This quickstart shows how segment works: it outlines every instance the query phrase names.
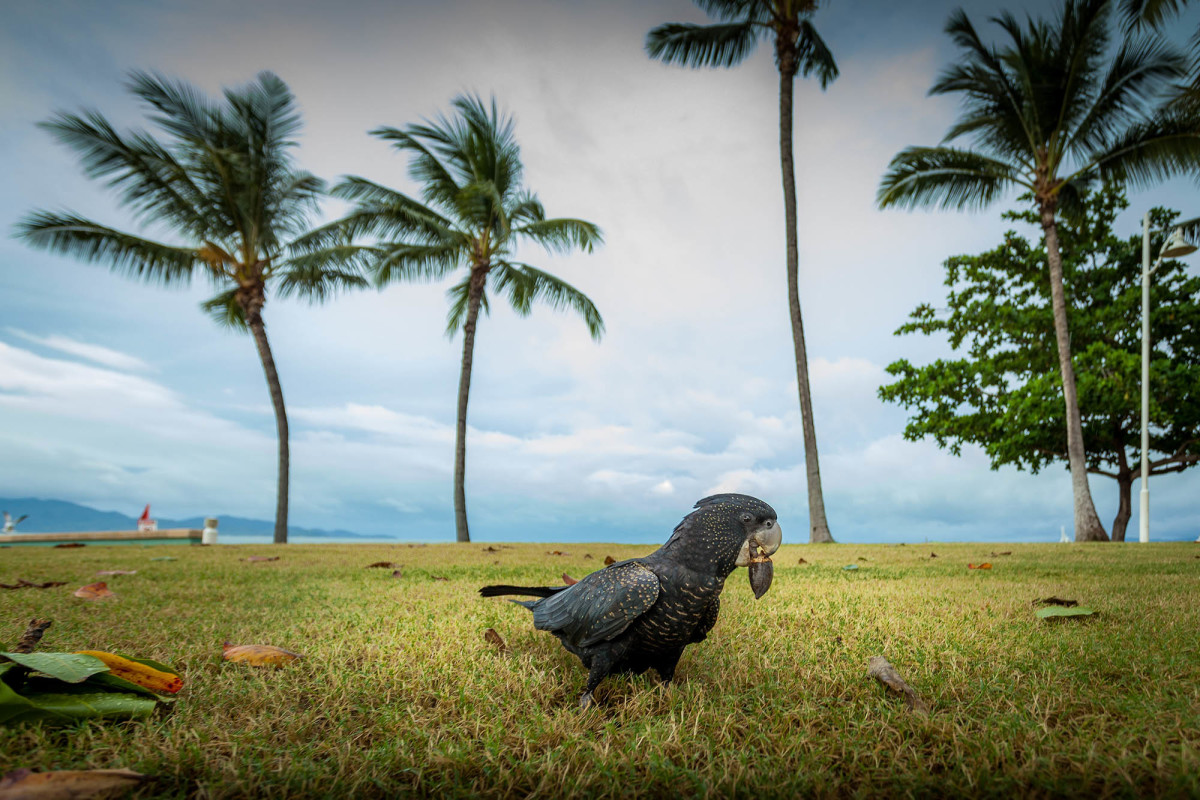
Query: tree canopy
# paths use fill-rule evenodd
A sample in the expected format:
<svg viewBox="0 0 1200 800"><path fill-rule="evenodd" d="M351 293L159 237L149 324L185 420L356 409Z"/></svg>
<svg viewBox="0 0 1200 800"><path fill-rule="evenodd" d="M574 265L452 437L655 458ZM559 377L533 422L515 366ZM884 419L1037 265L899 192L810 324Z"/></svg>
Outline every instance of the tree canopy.
<svg viewBox="0 0 1200 800"><path fill-rule="evenodd" d="M895 335L945 336L958 356L921 366L899 359L886 369L897 380L878 390L882 400L899 403L913 413L903 435L911 441L928 436L957 455L965 444L982 447L994 469L1007 465L1034 472L1067 459L1067 444L1054 344L1053 319L1045 277L1044 245L1009 230L1000 246L979 255L954 256L945 262L947 294L945 309L922 303ZM1121 238L1112 230L1117 214L1128 205L1122 193L1111 188L1084 196L1084 218L1060 223L1064 270L1089 473L1116 478L1122 497L1112 536L1122 538L1129 515L1129 486L1139 476L1142 235ZM1151 312L1151 475L1179 471L1200 463L1200 278L1187 276L1180 261L1165 261L1153 278ZM1160 231L1179 215L1171 210L1154 209L1151 227ZM1007 220L1038 225L1036 209L1006 212Z"/></svg>

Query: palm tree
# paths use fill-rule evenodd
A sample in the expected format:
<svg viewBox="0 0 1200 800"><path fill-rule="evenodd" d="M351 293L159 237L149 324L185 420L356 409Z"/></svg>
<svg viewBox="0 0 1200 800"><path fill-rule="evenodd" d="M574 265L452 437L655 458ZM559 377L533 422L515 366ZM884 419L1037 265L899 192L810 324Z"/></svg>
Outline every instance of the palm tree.
<svg viewBox="0 0 1200 800"><path fill-rule="evenodd" d="M798 287L797 217L793 151L793 87L796 74L806 77L815 74L823 90L839 75L831 53L809 19L818 6L817 0L694 0L717 24L706 25L667 23L650 30L644 44L649 55L666 63L682 64L693 67L731 67L739 64L754 51L761 37L774 36L775 60L780 76L780 152L785 211L788 295L805 451L811 542L832 542L824 506Z"/></svg>
<svg viewBox="0 0 1200 800"><path fill-rule="evenodd" d="M360 177L349 177L337 185L332 193L357 205L345 218L312 234L313 245L333 245L366 234L377 236L379 244L363 248L363 257L380 288L395 281L436 280L461 269L459 280L447 291L451 302L446 331L448 337L463 331L463 347L457 409L454 488L456 536L459 542L470 542L465 497L466 424L474 345L480 308L489 311L488 289L504 296L521 317L530 314L534 301L542 301L557 310L570 309L582 316L592 337L598 341L605 329L599 312L587 296L558 278L514 258L514 251L523 241L537 244L551 252L567 253L576 248L589 252L604 239L595 224L572 218L547 218L538 197L521 185L523 167L511 117L501 114L493 97L490 108L474 95L460 95L451 102L458 114L400 128L384 127L370 132L409 155L409 176L420 185L423 202Z"/></svg>
<svg viewBox="0 0 1200 800"><path fill-rule="evenodd" d="M223 102L213 102L191 85L148 73L134 72L128 88L148 106L150 118L166 136L161 140L141 130L121 135L99 112L59 113L41 125L78 155L88 178L105 179L139 223L155 223L174 231L181 243L165 243L106 226L70 213L32 212L17 226L17 234L34 247L108 265L115 271L140 280L169 286L188 283L198 268L223 290L202 305L218 322L252 334L265 373L276 418L279 454L274 542L287 542L289 464L288 427L282 391L262 316L269 283L279 296L295 295L317 302L339 288L368 285L354 266L353 249L336 243L323 248L296 248L293 241L305 232L325 183L295 166L290 153L301 122L293 95L281 79L266 71L245 87L224 91Z"/></svg>
<svg viewBox="0 0 1200 800"><path fill-rule="evenodd" d="M1014 186L1032 193L1044 235L1055 331L1067 421L1068 455L1074 501L1075 540L1108 540L1095 510L1087 480L1085 452L1072 358L1057 225L1058 214L1078 211L1082 188L1094 180L1142 186L1195 167L1200 152L1195 116L1155 109L1151 102L1163 96L1171 81L1185 75L1187 59L1161 41L1125 40L1116 54L1109 56L1111 11L1110 0L1067 0L1052 22L1027 18L1024 27L1008 12L992 18L1008 38L1006 47L986 46L961 8L950 16L946 29L960 49L961 57L943 72L929 94L957 94L963 98L962 114L938 147L909 147L894 157L877 193L880 207L983 208ZM969 136L975 149L949 147L948 142Z"/></svg>

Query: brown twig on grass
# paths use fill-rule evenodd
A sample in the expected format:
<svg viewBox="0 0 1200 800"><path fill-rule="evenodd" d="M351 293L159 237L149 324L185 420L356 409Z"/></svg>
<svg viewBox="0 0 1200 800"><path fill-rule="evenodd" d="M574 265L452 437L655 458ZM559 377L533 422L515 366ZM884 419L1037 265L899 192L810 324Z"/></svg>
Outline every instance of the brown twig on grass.
<svg viewBox="0 0 1200 800"><path fill-rule="evenodd" d="M915 692L900 675L896 669L882 656L874 656L869 659L867 674L881 683L892 692L903 696L908 706L913 712L925 714L930 713L927 705Z"/></svg>
<svg viewBox="0 0 1200 800"><path fill-rule="evenodd" d="M49 620L39 620L35 618L30 621L25 632L14 648L12 652L25 654L32 653L35 649L43 636L46 629L53 623Z"/></svg>

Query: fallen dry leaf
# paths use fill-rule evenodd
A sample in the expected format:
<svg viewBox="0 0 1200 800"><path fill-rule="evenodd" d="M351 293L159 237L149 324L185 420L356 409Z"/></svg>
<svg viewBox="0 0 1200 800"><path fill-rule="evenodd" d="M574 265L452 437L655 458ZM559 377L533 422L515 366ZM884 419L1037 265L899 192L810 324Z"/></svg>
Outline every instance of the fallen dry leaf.
<svg viewBox="0 0 1200 800"><path fill-rule="evenodd" d="M593 559L593 556L589 553L585 553L583 557L585 559L589 559L587 560ZM1196 557L1200 558L1200 555Z"/></svg>
<svg viewBox="0 0 1200 800"><path fill-rule="evenodd" d="M578 581L572 577L565 573L563 573L561 577L565 584L569 586L577 583Z"/></svg>
<svg viewBox="0 0 1200 800"><path fill-rule="evenodd" d="M940 557L935 553L931 552L929 558L935 558Z"/></svg>
<svg viewBox="0 0 1200 800"><path fill-rule="evenodd" d="M366 566L365 568L385 568L396 569L401 565L388 561L377 561Z"/></svg>
<svg viewBox="0 0 1200 800"><path fill-rule="evenodd" d="M153 778L127 769L111 769L56 771L35 773L28 769L22 768L8 773L0 779L0 800L88 800L92 798L113 798L125 793L140 784Z"/></svg>
<svg viewBox="0 0 1200 800"><path fill-rule="evenodd" d="M488 547L482 548L482 552L488 553L492 553L499 552L499 548L494 547L489 545Z"/></svg>
<svg viewBox="0 0 1200 800"><path fill-rule="evenodd" d="M858 557L857 559L858 561L867 562L868 560L867 558L863 557Z"/></svg>
<svg viewBox="0 0 1200 800"><path fill-rule="evenodd" d="M281 648L269 645L244 645L236 646L226 641L223 645L223 658L228 661L247 664L253 666L281 666L303 657L301 655Z"/></svg>
<svg viewBox="0 0 1200 800"><path fill-rule="evenodd" d="M0 584L0 588L7 589L35 588L42 589L65 585L65 582L58 582L50 581L42 583L31 582L24 579L18 578L16 584Z"/></svg>
<svg viewBox="0 0 1200 800"><path fill-rule="evenodd" d="M1078 605L1078 601L1074 600L1060 598L1056 596L1049 597L1034 601L1034 604L1052 605L1066 607L1074 607Z"/></svg>
<svg viewBox="0 0 1200 800"><path fill-rule="evenodd" d="M395 569L392 573L391 577L395 579L401 578L403 574L401 569Z"/></svg>
<svg viewBox="0 0 1200 800"><path fill-rule="evenodd" d="M116 569L114 570L103 570L96 573L97 576L110 576L133 575L137 574L137 570L124 570Z"/></svg>
<svg viewBox="0 0 1200 800"><path fill-rule="evenodd" d="M874 656L869 659L867 674L877 680L894 693L902 695L911 710L918 713L928 713L929 708L886 659L880 656Z"/></svg>
<svg viewBox="0 0 1200 800"><path fill-rule="evenodd" d="M567 552L557 550L552 551L547 551L546 555L559 556L567 556L571 555Z"/></svg>
<svg viewBox="0 0 1200 800"><path fill-rule="evenodd" d="M606 566L615 563L615 559L610 556L606 556L604 560L604 562Z"/></svg>
<svg viewBox="0 0 1200 800"><path fill-rule="evenodd" d="M484 631L484 640L498 649L502 653L511 653L511 648L505 643L503 639L494 629L489 627Z"/></svg>
<svg viewBox="0 0 1200 800"><path fill-rule="evenodd" d="M81 587L74 592L74 596L89 600L98 600L112 598L116 596L107 586L106 582L101 581Z"/></svg>
<svg viewBox="0 0 1200 800"><path fill-rule="evenodd" d="M434 575L436 576L432 576L432 579L436 581L447 581L450 579L447 577L442 576L438 576Z"/></svg>
<svg viewBox="0 0 1200 800"><path fill-rule="evenodd" d="M247 557L239 560L250 562L271 562L280 560L280 556L256 556Z"/></svg>
<svg viewBox="0 0 1200 800"><path fill-rule="evenodd" d="M1001 552L992 552L990 557L1007 556L1012 555L1012 551L1005 551Z"/></svg>
<svg viewBox="0 0 1200 800"><path fill-rule="evenodd" d="M807 560L802 557L798 559L798 564L801 565L808 564Z"/></svg>
<svg viewBox="0 0 1200 800"><path fill-rule="evenodd" d="M53 545L56 548L77 548L84 547L87 545L85 543L77 542L69 542L67 543L61 543Z"/></svg>
<svg viewBox="0 0 1200 800"><path fill-rule="evenodd" d="M977 570L975 569L984 570L991 570L993 565L989 562L978 564L968 563L968 569Z"/></svg>

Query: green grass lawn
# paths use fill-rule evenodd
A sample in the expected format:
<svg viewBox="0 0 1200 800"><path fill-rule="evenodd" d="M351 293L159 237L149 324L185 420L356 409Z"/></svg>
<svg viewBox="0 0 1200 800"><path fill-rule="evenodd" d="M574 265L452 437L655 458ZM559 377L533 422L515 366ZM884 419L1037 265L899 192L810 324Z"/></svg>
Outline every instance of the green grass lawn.
<svg viewBox="0 0 1200 800"><path fill-rule="evenodd" d="M13 548L0 551L0 582L64 580L59 588L0 590L0 649L12 648L31 617L53 619L41 651L107 650L148 657L177 667L187 682L174 707L148 721L0 728L0 773L24 766L37 770L124 767L159 777L141 796L220 797L269 796L701 797L872 796L1200 796L1200 544L1142 545L785 545L776 556L775 584L761 601L754 600L743 569L727 582L720 619L709 640L687 649L672 687L662 689L653 675L609 678L597 693L598 706L583 714L577 707L585 670L550 634L534 631L527 610L475 593L484 583L559 584L562 571L578 577L602 566L606 554L619 559L649 553L653 547L603 544L516 545L488 553L486 545L344 545ZM223 643L272 644L302 653L305 659L282 669L259 669L221 661ZM873 654L888 658L932 708L928 716L915 715L865 673ZM1031 601L1052 595L1074 599L1100 612L1086 621L1041 622ZM70 594L103 569L137 569L138 574L107 579L117 599L90 603ZM485 628L494 627L513 649L506 655L483 641ZM403 577L364 566L382 560L401 564ZM252 554L281 555L280 561L255 563L238 560ZM995 565L989 572L966 569L982 560Z"/></svg>

